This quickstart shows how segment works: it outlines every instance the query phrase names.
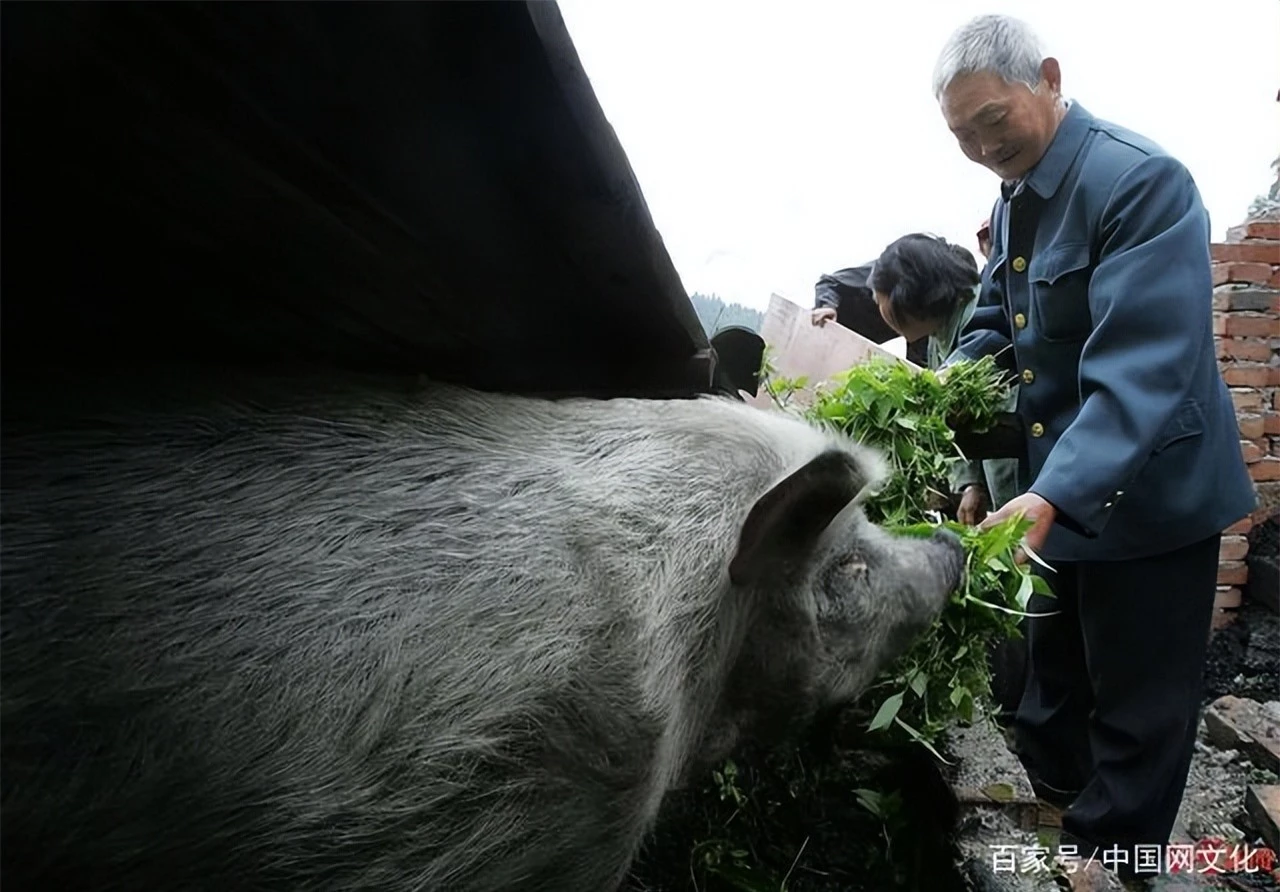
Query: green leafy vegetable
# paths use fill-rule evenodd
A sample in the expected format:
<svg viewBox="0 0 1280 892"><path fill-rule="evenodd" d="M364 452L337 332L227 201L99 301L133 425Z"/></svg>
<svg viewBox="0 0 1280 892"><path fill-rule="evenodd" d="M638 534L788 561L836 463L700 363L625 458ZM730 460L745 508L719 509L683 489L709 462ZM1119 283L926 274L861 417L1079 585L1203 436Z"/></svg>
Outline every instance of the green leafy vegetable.
<svg viewBox="0 0 1280 892"><path fill-rule="evenodd" d="M882 698L868 730L897 734L932 748L940 732L956 721L972 722L978 705L991 703L990 675L986 659L990 646L1000 639L1020 636L1018 624L1033 593L1050 594L1046 581L1015 562L1015 554L1030 523L1017 517L984 531L941 519L935 510L948 499L948 472L953 462L964 458L955 444L954 430L966 428L979 433L992 427L1008 392L1004 376L992 358L954 364L942 378L930 370L917 370L899 361L877 358L834 377L831 384L817 388L812 404L800 409L791 404L791 397L806 386L803 381L778 379L767 355L764 382L781 407L882 451L893 473L880 492L866 502L867 517L900 535L930 536L941 525L958 534L967 553L966 581L961 590L955 593L935 625L877 679L866 696Z"/></svg>

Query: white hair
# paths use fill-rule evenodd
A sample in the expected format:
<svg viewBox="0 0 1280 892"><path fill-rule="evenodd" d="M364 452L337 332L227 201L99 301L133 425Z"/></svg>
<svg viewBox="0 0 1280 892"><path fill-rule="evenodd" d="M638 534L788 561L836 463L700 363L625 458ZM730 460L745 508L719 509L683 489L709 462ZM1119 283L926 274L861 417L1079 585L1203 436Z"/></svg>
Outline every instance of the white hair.
<svg viewBox="0 0 1280 892"><path fill-rule="evenodd" d="M1026 23L1011 16L988 14L976 17L954 31L940 52L933 74L933 87L935 98L939 98L948 85L958 76L980 72L993 72L1009 83L1023 83L1034 91L1041 80L1041 64L1045 56L1040 39Z"/></svg>

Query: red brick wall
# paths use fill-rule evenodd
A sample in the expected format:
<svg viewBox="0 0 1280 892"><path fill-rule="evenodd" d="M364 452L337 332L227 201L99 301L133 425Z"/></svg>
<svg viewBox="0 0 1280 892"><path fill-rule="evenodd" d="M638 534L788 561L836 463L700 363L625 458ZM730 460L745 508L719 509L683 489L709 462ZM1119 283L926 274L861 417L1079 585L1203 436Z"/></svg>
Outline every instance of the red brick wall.
<svg viewBox="0 0 1280 892"><path fill-rule="evenodd" d="M1214 327L1220 368L1236 405L1242 451L1259 492L1260 507L1253 515L1227 530L1221 546L1215 628L1230 622L1241 601L1241 588L1247 585L1248 531L1275 514L1280 506L1280 222L1254 222L1231 229L1226 243L1212 245L1214 293Z"/></svg>

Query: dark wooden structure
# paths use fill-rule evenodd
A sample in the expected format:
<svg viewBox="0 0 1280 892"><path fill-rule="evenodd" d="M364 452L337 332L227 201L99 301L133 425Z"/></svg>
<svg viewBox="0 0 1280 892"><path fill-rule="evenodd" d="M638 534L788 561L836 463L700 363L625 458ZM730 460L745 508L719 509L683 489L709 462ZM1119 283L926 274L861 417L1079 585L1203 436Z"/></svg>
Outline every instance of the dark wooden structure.
<svg viewBox="0 0 1280 892"><path fill-rule="evenodd" d="M715 356L654 225L626 156L599 106L554 2L292 3L4 3L2 95L3 355L5 386L38 381L48 365L96 373L111 367L195 363L235 366L302 364L423 374L491 389L550 394L688 396L716 388Z"/></svg>

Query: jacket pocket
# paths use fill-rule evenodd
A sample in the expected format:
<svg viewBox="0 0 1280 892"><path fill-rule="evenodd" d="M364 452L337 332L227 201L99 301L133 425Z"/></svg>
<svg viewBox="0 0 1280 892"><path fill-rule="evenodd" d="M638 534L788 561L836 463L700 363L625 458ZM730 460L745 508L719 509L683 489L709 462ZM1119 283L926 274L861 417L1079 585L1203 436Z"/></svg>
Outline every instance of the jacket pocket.
<svg viewBox="0 0 1280 892"><path fill-rule="evenodd" d="M1152 450L1152 455L1158 454L1179 441L1201 435L1204 431L1204 419L1199 402L1193 399L1183 403L1161 432Z"/></svg>
<svg viewBox="0 0 1280 892"><path fill-rule="evenodd" d="M1069 342L1083 340L1088 336L1092 326L1088 292L1091 275L1091 257L1089 245L1085 243L1068 243L1053 246L1033 257L1028 272L1030 286L1033 323L1042 338L1049 342Z"/></svg>

